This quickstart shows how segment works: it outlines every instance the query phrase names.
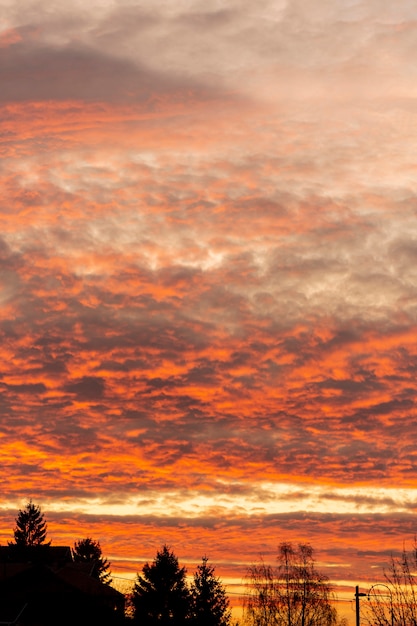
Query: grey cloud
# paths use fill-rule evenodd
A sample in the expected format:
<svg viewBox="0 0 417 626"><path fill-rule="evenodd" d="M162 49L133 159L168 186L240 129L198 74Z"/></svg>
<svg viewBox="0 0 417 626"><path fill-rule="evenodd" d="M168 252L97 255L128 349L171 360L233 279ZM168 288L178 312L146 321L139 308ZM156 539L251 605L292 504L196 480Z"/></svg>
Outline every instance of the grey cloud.
<svg viewBox="0 0 417 626"><path fill-rule="evenodd" d="M362 2L334 8L329 3L291 2L280 5L273 1L253 3L249 0L228 3L227 8L209 7L204 2L178 3L162 7L148 1L136 5L121 3L105 6L95 3L81 13L70 5L62 5L52 14L42 2L34 8L33 3L23 0L27 10L22 8L18 13L11 7L4 7L5 15L23 31L40 33L48 46L73 46L75 41L83 42L96 52L105 51L115 59L148 65L155 71L177 76L181 82L188 79L204 81L217 91L220 83L246 91L256 97L258 80L271 84L271 68L265 79L262 67L272 68L274 92L279 91L281 100L294 97L310 98L318 90L337 100L340 92L345 93L347 81L350 99L373 95L383 82L387 92L394 73L385 70L384 63L389 60L394 69L404 73L401 55L409 55L413 47L413 34L395 33L395 25L411 18L405 5L392 14L388 8ZM378 77L376 81L360 75L364 57ZM398 55L386 54L383 58L374 52L393 45L400 51ZM121 79L115 79L115 84L124 89L123 68ZM370 37L369 21L373 22L376 36ZM304 74L294 79L294 70L305 70ZM94 88L99 92L100 80ZM85 86L86 95L91 91Z"/></svg>
<svg viewBox="0 0 417 626"><path fill-rule="evenodd" d="M174 18L174 22L187 25L200 32L210 30L213 26L217 29L228 29L231 24L235 21L238 15L237 9L232 7L232 2L228 8L215 9L211 11L207 10L207 6L203 7L198 11L192 8L190 12L186 12L185 10Z"/></svg>
<svg viewBox="0 0 417 626"><path fill-rule="evenodd" d="M413 267L415 266L417 259L417 241L416 239L403 236L403 239L397 238L391 242L387 251L387 255L391 264L395 265L401 273L401 277L402 281L406 280L409 287L413 286L413 280L409 281L409 278L414 278L413 271Z"/></svg>
<svg viewBox="0 0 417 626"><path fill-rule="evenodd" d="M0 101L51 100L84 100L89 101L136 102L149 101L157 94L179 91L196 87L196 83L175 81L169 75L149 69L139 64L109 56L104 52L96 51L86 47L71 45L63 47L55 47L24 42L13 45L2 52L2 62L0 68L0 79L2 87Z"/></svg>
<svg viewBox="0 0 417 626"><path fill-rule="evenodd" d="M64 386L64 390L71 394L75 394L79 400L85 400L92 401L97 400L103 397L105 390L105 382L102 378L89 376L86 376L80 379L72 381Z"/></svg>
<svg viewBox="0 0 417 626"><path fill-rule="evenodd" d="M13 393L20 394L28 394L33 395L31 394L37 395L45 393L47 388L46 388L45 384L41 383L27 383L25 384L8 384L4 386L9 391ZM0 383L0 387L4 385Z"/></svg>
<svg viewBox="0 0 417 626"><path fill-rule="evenodd" d="M390 497L374 497L370 491L370 495L348 495L348 496L338 493L328 493L320 494L320 500L326 501L339 501L350 502L353 506L360 505L365 505L374 508L375 506L386 505L394 511L396 511L398 507L398 501Z"/></svg>
<svg viewBox="0 0 417 626"><path fill-rule="evenodd" d="M312 387L316 386L320 388L329 389L333 389L341 391L345 393L356 393L366 391L381 389L383 388L383 384L375 378L359 380L344 379L326 379L312 385Z"/></svg>

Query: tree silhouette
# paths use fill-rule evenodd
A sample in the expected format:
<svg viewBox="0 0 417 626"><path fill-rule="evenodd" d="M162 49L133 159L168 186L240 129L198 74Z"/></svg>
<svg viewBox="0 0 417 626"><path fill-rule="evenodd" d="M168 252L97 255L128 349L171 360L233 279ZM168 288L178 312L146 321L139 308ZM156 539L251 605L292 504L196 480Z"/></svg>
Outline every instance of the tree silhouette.
<svg viewBox="0 0 417 626"><path fill-rule="evenodd" d="M14 542L9 542L9 546L16 546L20 548L29 548L37 546L49 546L51 542L46 542L47 526L42 513L40 507L36 505L30 499L25 508L19 511L16 521L16 526L14 530Z"/></svg>
<svg viewBox="0 0 417 626"><path fill-rule="evenodd" d="M186 571L184 567L180 568L177 558L171 550L165 545L158 552L152 564L146 563L142 569L142 575L138 574L132 596L135 623L145 626L183 626L189 617L190 593L186 584Z"/></svg>
<svg viewBox="0 0 417 626"><path fill-rule="evenodd" d="M378 582L371 586L368 592L368 601L362 605L363 609L362 621L377 626L387 626L408 624L413 625L417 624L417 538L414 538L414 544L411 551L404 546L402 552L399 556L391 556L390 565L384 569L384 582Z"/></svg>
<svg viewBox="0 0 417 626"><path fill-rule="evenodd" d="M103 557L101 547L99 541L96 541L89 537L75 542L72 552L73 558L75 562L81 562L91 564L91 576L105 584L110 584L112 581L109 569L111 565L108 560Z"/></svg>
<svg viewBox="0 0 417 626"><path fill-rule="evenodd" d="M265 626L272 624L279 626L334 626L337 619L337 611L331 606L332 593L328 578L317 571L314 563L312 547L308 544L301 544L294 548L292 544L285 542L279 545L278 567L274 568L264 563L250 567L248 572L247 593L245 604L245 622L250 625Z"/></svg>
<svg viewBox="0 0 417 626"><path fill-rule="evenodd" d="M214 566L208 565L208 559L206 555L202 560L202 564L198 566L191 586L192 606L192 617L194 625L203 626L229 626L231 618L231 612L229 608L229 601L227 597L225 589L215 574Z"/></svg>

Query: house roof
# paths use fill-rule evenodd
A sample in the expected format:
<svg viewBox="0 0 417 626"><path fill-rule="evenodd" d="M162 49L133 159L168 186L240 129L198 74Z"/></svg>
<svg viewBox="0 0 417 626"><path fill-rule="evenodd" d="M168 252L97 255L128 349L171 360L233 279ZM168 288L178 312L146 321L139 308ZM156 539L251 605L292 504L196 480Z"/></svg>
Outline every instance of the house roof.
<svg viewBox="0 0 417 626"><path fill-rule="evenodd" d="M84 563L72 563L65 566L55 573L62 580L76 588L84 593L92 595L111 598L116 601L125 597L118 591L109 585L105 584L94 578L86 570Z"/></svg>
<svg viewBox="0 0 417 626"><path fill-rule="evenodd" d="M72 552L70 546L55 546L45 545L25 547L18 546L14 544L10 544L6 546L0 546L0 564L7 563L23 563L40 562L50 564L48 565L59 567L66 563L72 562Z"/></svg>
<svg viewBox="0 0 417 626"><path fill-rule="evenodd" d="M74 614L87 616L88 611L107 611L111 615L124 615L124 596L115 589L91 577L85 570L85 566L74 562L68 563L59 568L55 568L43 563L18 563L2 562L0 566L0 624L13 624L17 618L19 613L23 611L22 619L32 623L31 616L48 611L48 625L58 618L61 624L73 623Z"/></svg>

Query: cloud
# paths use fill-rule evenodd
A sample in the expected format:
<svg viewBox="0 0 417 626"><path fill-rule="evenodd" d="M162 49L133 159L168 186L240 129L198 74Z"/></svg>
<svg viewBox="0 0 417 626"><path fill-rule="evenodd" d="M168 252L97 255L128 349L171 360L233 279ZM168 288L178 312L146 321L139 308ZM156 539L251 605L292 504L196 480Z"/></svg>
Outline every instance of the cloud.
<svg viewBox="0 0 417 626"><path fill-rule="evenodd" d="M371 568L382 573L382 568L388 566L392 554L399 554L402 550L404 537L412 538L413 528L412 516L383 516L321 515L304 513L254 518L236 517L226 520L218 517L196 518L188 521L181 517L175 518L155 516L139 517L109 517L62 513L49 513L43 509L47 516L49 536L53 538L53 544L58 545L55 538L65 538L71 546L74 540L90 535L106 539L100 539L103 550L112 563L112 572L116 575L121 571L139 572L144 562L151 561L164 541L173 547L181 562L193 564L199 561L199 554L208 554L222 580L230 576L242 582L249 566L263 557L266 562L274 564L279 543L286 540L312 543L321 572L329 574L332 580L346 581L348 576L367 577ZM10 541L15 510L11 509L3 513L3 526L9 529L7 537ZM72 528L77 528L78 534L75 538L71 533ZM126 559L127 563L118 563L121 558ZM386 548L387 544L394 547L392 551Z"/></svg>
<svg viewBox="0 0 417 626"><path fill-rule="evenodd" d="M3 36L9 51L20 46L22 40L30 40L36 46L35 59L40 54L56 77L55 95L73 93L76 86L90 98L104 95L112 100L122 95L131 96L134 68L146 68L151 73L142 75L142 82L148 83L147 77L158 75L161 84L167 81L201 81L212 90L228 86L254 96L271 97L281 100L326 97L337 102L391 95L395 91L406 94L410 78L409 66L405 61L412 53L414 25L406 5L395 11L373 3L337 4L337 8L329 3L295 2L238 2L229 3L227 8L216 4L209 7L200 1L172 4L157 7L151 2L136 4L97 2L80 11L78 6L59 3L53 13L46 4L24 1L24 11L16 12L11 3L4 3L5 22L10 25ZM72 87L61 72L66 69L71 71ZM36 92L40 90L29 75L29 83ZM105 80L116 87L113 92L106 85ZM151 80L152 87L159 91L155 81Z"/></svg>
<svg viewBox="0 0 417 626"><path fill-rule="evenodd" d="M102 378L89 376L85 376L79 380L77 380L65 386L64 390L76 396L78 400L98 400L103 396L105 389L105 382Z"/></svg>
<svg viewBox="0 0 417 626"><path fill-rule="evenodd" d="M40 45L36 37L35 40L23 41L9 47L4 51L2 65L0 71L0 79L5 86L0 99L4 102L35 101L66 101L71 100L117 102L140 102L152 100L160 95L172 93L174 98L176 92L195 87L191 81L178 83L166 74L150 70L140 64L117 58L84 46L50 46Z"/></svg>
<svg viewBox="0 0 417 626"><path fill-rule="evenodd" d="M177 2L163 5L90 2L87 6L24 2L24 8L3 2L7 27L2 31L1 104L4 128L0 137L2 205L0 212L0 431L3 465L4 531L21 499L35 497L50 510L54 542L73 541L73 532L107 538L120 558L151 558L165 539L190 559L196 549L240 567L264 552L272 557L280 538L318 543L325 558L350 567L358 577L385 559L387 549L410 536L414 509L416 328L414 108L413 21L405 2L394 11L377 3L232 2L227 5Z"/></svg>

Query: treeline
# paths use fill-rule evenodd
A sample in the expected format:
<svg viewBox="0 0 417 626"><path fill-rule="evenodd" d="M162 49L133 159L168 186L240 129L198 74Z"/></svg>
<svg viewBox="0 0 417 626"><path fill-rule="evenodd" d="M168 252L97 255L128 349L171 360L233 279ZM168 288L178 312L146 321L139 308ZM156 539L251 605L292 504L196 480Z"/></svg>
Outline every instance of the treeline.
<svg viewBox="0 0 417 626"><path fill-rule="evenodd" d="M47 526L41 509L30 500L24 509L19 511L14 530L14 541L7 543L16 561L29 560L42 560L43 556L47 557L47 551L52 542L46 540L47 534ZM100 542L89 537L75 542L71 552L74 562L83 562L91 564L90 575L104 584L110 584L112 581L110 573L110 563L103 557Z"/></svg>
<svg viewBox="0 0 417 626"><path fill-rule="evenodd" d="M208 557L203 557L202 562L197 568L191 584L187 583L186 568L180 566L177 558L168 546L164 545L151 564L146 563L138 574L132 592L125 596L129 621L146 626L156 625L165 626L181 626L186 624L190 626L229 626L231 622L231 610L225 588L215 573L215 569L208 561ZM8 548L15 561L47 562L51 542L47 540L47 526L41 509L30 500L24 509L19 511L14 530L14 541L8 543ZM74 561L90 564L90 575L105 585L110 585L112 581L110 569L111 564L103 555L99 542L89 537L75 542L70 552Z"/></svg>
<svg viewBox="0 0 417 626"><path fill-rule="evenodd" d="M271 565L262 561L249 567L247 571L243 601L243 626L336 626L343 623L336 610L334 590L328 578L316 568L313 549L309 544L284 543L279 544L276 565ZM186 568L181 567L175 553L164 544L151 563L146 563L136 577L132 591L125 596L128 609L126 621L143 626L231 626L232 614L226 590L206 556L197 568L192 579L188 582ZM400 557L391 559L390 565L384 572L384 581L372 585L366 594L367 600L361 609L365 621L376 626L387 626L417 624L417 542L409 553L404 549ZM18 512L13 541L8 546L19 555L48 550L47 527L41 509L30 500L25 509ZM103 556L99 542L88 537L75 542L72 552L73 560L91 563L91 575L105 585L111 584L110 563Z"/></svg>
<svg viewBox="0 0 417 626"><path fill-rule="evenodd" d="M203 558L202 564L198 566L191 585L187 584L185 567L179 567L178 559L168 546L164 545L151 564L146 563L143 567L142 574L138 574L132 593L129 599L132 609L132 615L133 621L144 626L163 625L173 625L177 626L188 624L198 626L228 626L231 621L231 612L225 588L215 574L214 567L208 564L207 556Z"/></svg>

